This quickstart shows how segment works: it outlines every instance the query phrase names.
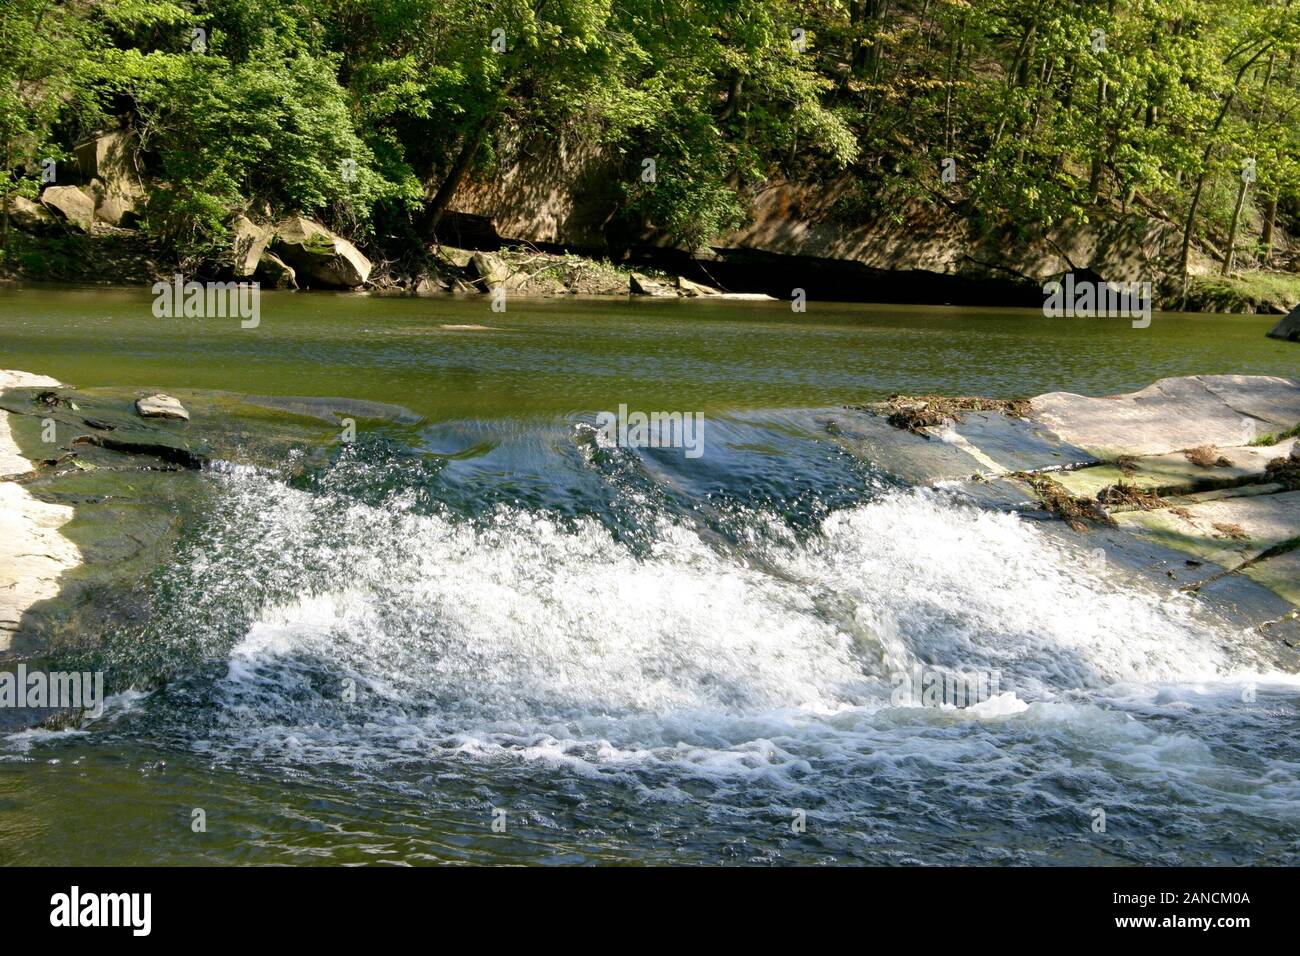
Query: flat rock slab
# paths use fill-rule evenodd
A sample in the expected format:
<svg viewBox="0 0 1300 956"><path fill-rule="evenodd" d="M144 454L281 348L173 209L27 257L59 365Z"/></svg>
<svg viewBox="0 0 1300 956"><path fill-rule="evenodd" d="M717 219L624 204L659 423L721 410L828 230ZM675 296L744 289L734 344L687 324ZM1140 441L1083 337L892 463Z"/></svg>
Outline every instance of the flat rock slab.
<svg viewBox="0 0 1300 956"><path fill-rule="evenodd" d="M26 474L32 470L32 463L20 453L12 435L8 413L0 411L0 480ZM0 393L10 388L56 388L62 386L57 380L45 376L35 375L20 371L0 370Z"/></svg>
<svg viewBox="0 0 1300 956"><path fill-rule="evenodd" d="M986 459L1007 471L1026 471L1053 470L1097 462L1096 458L1083 449L1065 442L1041 424L1032 420L1010 417L999 412L964 412L959 421L940 431L940 440L946 440L949 433L954 433L978 451L977 457Z"/></svg>
<svg viewBox="0 0 1300 956"><path fill-rule="evenodd" d="M0 369L0 393L9 388L23 388L40 387L53 388L62 387L62 383L47 376L33 374L21 371Z"/></svg>
<svg viewBox="0 0 1300 956"><path fill-rule="evenodd" d="M1300 531L1300 491L1276 494L1230 498L1197 503L1184 508L1126 512L1114 516L1120 527L1231 569L1273 547L1296 538Z"/></svg>
<svg viewBox="0 0 1300 956"><path fill-rule="evenodd" d="M1206 467L1196 465L1181 452L1136 458L1131 461L1131 467L1123 470L1112 464L1080 469L1054 477L1074 496L1095 497L1099 491L1120 482L1164 496L1175 494L1187 494L1219 488L1228 488L1264 478L1266 464L1276 457L1284 457L1289 451L1289 441L1275 446L1259 447L1243 446L1216 450L1216 454L1228 460L1229 465Z"/></svg>
<svg viewBox="0 0 1300 956"><path fill-rule="evenodd" d="M6 652L23 616L32 605L55 596L59 589L59 579L64 572L80 563L78 548L58 531L74 516L73 508L39 501L23 486L11 481L0 481L0 653ZM8 412L0 411L0 477L29 473L34 466L20 452L11 434ZM0 393L9 388L52 388L61 386L58 381L48 377L0 369Z"/></svg>
<svg viewBox="0 0 1300 956"><path fill-rule="evenodd" d="M1270 589L1300 608L1300 548L1253 564L1242 572L1253 580Z"/></svg>
<svg viewBox="0 0 1300 956"><path fill-rule="evenodd" d="M68 569L80 563L80 555L75 545L59 533L59 529L73 518L73 507L38 501L25 487L13 482L0 482L0 652L6 651L24 613L35 603L54 597L58 593L60 576Z"/></svg>
<svg viewBox="0 0 1300 956"><path fill-rule="evenodd" d="M1104 398L1091 398L1065 392L1050 393L1031 399L1032 416L1063 440L1101 457L1158 455L1208 444L1227 447L1237 447L1268 431L1287 428L1300 421L1300 383L1280 377L1218 375L1162 379L1137 392Z"/></svg>

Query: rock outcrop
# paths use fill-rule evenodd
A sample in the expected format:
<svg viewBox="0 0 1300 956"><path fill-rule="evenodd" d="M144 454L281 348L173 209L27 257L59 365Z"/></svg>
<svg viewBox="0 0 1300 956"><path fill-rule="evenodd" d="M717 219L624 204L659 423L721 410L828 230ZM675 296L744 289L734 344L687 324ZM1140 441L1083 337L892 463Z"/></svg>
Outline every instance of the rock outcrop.
<svg viewBox="0 0 1300 956"><path fill-rule="evenodd" d="M245 216L237 216L231 227L231 251L234 274L238 278L248 278L254 276L266 250L275 235L274 229L256 224Z"/></svg>
<svg viewBox="0 0 1300 956"><path fill-rule="evenodd" d="M1287 315L1271 330L1267 333L1269 337L1291 341L1300 341L1300 306L1298 306Z"/></svg>
<svg viewBox="0 0 1300 956"><path fill-rule="evenodd" d="M190 417L189 413L177 398L161 393L139 398L135 403L136 412L142 417L149 418L158 418L187 421Z"/></svg>
<svg viewBox="0 0 1300 956"><path fill-rule="evenodd" d="M74 186L52 186L44 190L40 197L43 204L60 218L80 231L88 234L92 231L95 214L95 202L92 196L80 187Z"/></svg>
<svg viewBox="0 0 1300 956"><path fill-rule="evenodd" d="M847 175L829 182L774 181L751 194L752 215L744 226L713 240L701 257L713 259L709 269L724 286L740 279L783 297L795 286L807 288L811 296L880 301L976 301L992 288L1003 303L1041 301L1041 283L1068 273L1083 273L1109 282L1158 281L1176 271L1181 237L1175 224L1140 215L1066 225L1046 232L982 225L962 203L924 203L904 197L872 206L864 202L856 178ZM533 141L501 143L494 175L470 180L457 192L451 208L459 216L490 224L491 232L507 241L559 245L592 253L611 254L629 248L671 255L700 252L681 248L649 223L636 228L617 215L627 171L593 145L571 135ZM1208 272L1213 264L1193 249L1192 274Z"/></svg>
<svg viewBox="0 0 1300 956"><path fill-rule="evenodd" d="M474 252L467 265L467 271L472 280L486 291L505 284L511 279L512 271L500 257L491 253Z"/></svg>
<svg viewBox="0 0 1300 956"><path fill-rule="evenodd" d="M1209 444L1225 447L1244 445L1269 432L1283 430L1300 422L1300 386L1288 379L1265 376L1209 375L1162 379L1137 392L1104 398L1091 398L1063 392L1050 393L1032 399L1033 416L1065 440L1104 457L1119 455L1158 455Z"/></svg>
<svg viewBox="0 0 1300 956"><path fill-rule="evenodd" d="M717 296L722 294L719 290L701 283L697 283L687 278L679 276L677 279L677 286L682 295L693 297L706 296Z"/></svg>
<svg viewBox="0 0 1300 956"><path fill-rule="evenodd" d="M74 517L73 507L39 501L23 485L9 479L32 471L34 465L22 455L12 438L8 412L0 410L0 655L6 653L23 616L32 605L55 596L59 589L59 579L64 572L80 563L81 557L78 548L58 530ZM0 369L0 393L9 388L58 387L60 383L48 377Z"/></svg>
<svg viewBox="0 0 1300 956"><path fill-rule="evenodd" d="M937 485L979 506L1042 519L1044 531L1060 537L1068 547L1083 549L1081 560L1098 571L1109 565L1121 570L1128 584L1140 577L1157 590L1176 588L1180 600L1190 595L1231 621L1276 633L1280 650L1300 639L1300 467L1295 430L1300 420L1300 382L1269 376L1209 375L1162 379L1137 392L1098 399L1058 392L1019 401L897 397L886 403L846 409L828 431L847 449L907 483ZM896 414L901 407L911 412L905 421Z"/></svg>
<svg viewBox="0 0 1300 956"><path fill-rule="evenodd" d="M95 213L98 219L116 226L129 226L135 223L146 194L136 171L135 155L138 144L134 132L129 130L114 130L96 134L78 145L75 150L79 170L95 203Z"/></svg>
<svg viewBox="0 0 1300 956"><path fill-rule="evenodd" d="M262 253L253 276L266 288L285 290L296 290L298 287L295 270L276 255L268 251Z"/></svg>
<svg viewBox="0 0 1300 956"><path fill-rule="evenodd" d="M664 284L639 273L632 273L629 277L629 290L631 294L654 297L677 297L677 291Z"/></svg>
<svg viewBox="0 0 1300 956"><path fill-rule="evenodd" d="M8 208L11 221L18 229L31 233L42 232L55 226L56 220L45 207L21 196L16 196L9 199Z"/></svg>
<svg viewBox="0 0 1300 956"><path fill-rule="evenodd" d="M273 251L294 270L299 284L337 288L356 288L365 284L372 270L372 263L351 243L319 224L303 217L295 217L277 225L272 243Z"/></svg>

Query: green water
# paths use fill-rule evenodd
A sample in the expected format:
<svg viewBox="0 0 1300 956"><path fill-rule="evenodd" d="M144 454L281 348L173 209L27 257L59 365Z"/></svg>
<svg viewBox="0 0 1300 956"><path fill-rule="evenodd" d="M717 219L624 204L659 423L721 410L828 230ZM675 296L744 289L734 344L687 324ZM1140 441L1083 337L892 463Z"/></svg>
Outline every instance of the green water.
<svg viewBox="0 0 1300 956"><path fill-rule="evenodd" d="M1144 592L1123 574L1107 577L1027 520L979 512L937 492L910 490L833 442L826 424L838 405L900 392L1020 396L1060 389L1103 395L1190 373L1297 374L1296 346L1264 338L1272 318L1158 315L1146 330L1122 320L1048 320L1036 312L812 303L802 316L778 302L512 300L502 315L481 299L265 294L258 329L240 330L237 320L154 319L147 293L104 290L0 290L0 366L47 374L74 385L358 399L404 405L418 422L366 424L353 446L330 445L310 469L207 471L173 558L132 584L142 615L95 632L113 701L105 717L73 732L29 731L0 738L0 863L1105 863L1294 863L1300 839L1300 696L1295 679L1261 674L1233 636L1183 602ZM890 674L903 662L1000 672L1028 709L999 719L889 706ZM601 446L582 423L618 406L706 413L706 454ZM1258 684L1258 705L1242 709L1240 681ZM1094 806L1111 814L1104 837L1091 830Z"/></svg>
<svg viewBox="0 0 1300 956"><path fill-rule="evenodd" d="M332 396L393 402L435 419L555 415L608 407L702 410L825 406L901 392L1019 396L1058 390L1102 394L1139 388L1160 377L1201 373L1295 375L1298 363L1288 344L1263 337L1273 317L1157 314L1148 329L1132 329L1129 320L1051 320L1034 311L810 303L806 314L794 314L786 303L589 299L512 300L506 313L492 313L485 298L412 298L268 292L262 296L260 327L244 331L234 319L155 319L148 292L0 290L0 363L49 375L79 387L103 385L216 389L258 394ZM444 331L442 325L483 325L494 331Z"/></svg>

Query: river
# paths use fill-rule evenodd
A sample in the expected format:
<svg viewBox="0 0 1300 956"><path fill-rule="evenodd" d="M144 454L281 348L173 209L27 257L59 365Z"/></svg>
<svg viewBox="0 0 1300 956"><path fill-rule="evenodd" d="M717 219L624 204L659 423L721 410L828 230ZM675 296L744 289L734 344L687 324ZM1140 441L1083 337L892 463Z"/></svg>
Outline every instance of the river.
<svg viewBox="0 0 1300 956"><path fill-rule="evenodd" d="M1146 330L1122 320L1049 320L1036 312L812 303L803 315L783 303L517 299L495 314L484 300L266 293L256 330L232 320L156 319L144 292L13 288L0 292L0 366L53 376L71 385L210 390L264 396L334 396L400 405L410 417L362 425L326 466L289 478L272 470L233 467L204 473L205 498L175 557L144 581L151 614L101 635L112 696L104 716L74 731L24 731L0 739L0 864L357 863L1113 864L1296 863L1300 836L1300 680L1262 671L1253 648L1187 603L1092 569L1031 521L962 506L935 490L910 488L829 439L824 421L837 407L899 392L1020 396L1061 389L1097 395L1137 389L1162 376L1222 372L1295 376L1295 345L1264 338L1272 317L1158 315ZM920 665L999 672L1008 705L982 711L892 706L892 676ZM620 408L702 413L703 455L611 445L591 427L598 412ZM132 673L162 658L173 678L163 686L132 687ZM1244 682L1259 687L1253 706L1241 706Z"/></svg>

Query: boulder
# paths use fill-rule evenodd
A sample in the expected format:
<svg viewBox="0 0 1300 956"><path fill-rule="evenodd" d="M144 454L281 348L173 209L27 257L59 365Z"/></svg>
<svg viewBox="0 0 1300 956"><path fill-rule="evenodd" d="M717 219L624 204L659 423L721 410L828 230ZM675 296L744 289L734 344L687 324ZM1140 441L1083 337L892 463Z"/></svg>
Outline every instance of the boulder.
<svg viewBox="0 0 1300 956"><path fill-rule="evenodd" d="M263 255L275 234L273 229L257 225L246 217L241 215L236 218L232 225L232 240L231 244L235 277L242 278L253 276L256 272Z"/></svg>
<svg viewBox="0 0 1300 956"><path fill-rule="evenodd" d="M299 216L292 218L278 225L273 243L274 250L283 261L293 268L300 282L305 280L305 284L341 288L355 288L363 285L369 277L373 265L354 245L316 222Z"/></svg>
<svg viewBox="0 0 1300 956"><path fill-rule="evenodd" d="M1295 309L1291 310L1267 335L1274 338L1292 341L1300 341L1300 304Z"/></svg>
<svg viewBox="0 0 1300 956"><path fill-rule="evenodd" d="M93 134L76 145L74 152L80 173L87 180L97 177L107 183L117 180L135 177L135 157L137 142L134 132L130 130L118 129Z"/></svg>
<svg viewBox="0 0 1300 956"><path fill-rule="evenodd" d="M411 286L412 291L418 294L425 294L446 293L451 291L452 285L451 279L436 268L415 278Z"/></svg>
<svg viewBox="0 0 1300 956"><path fill-rule="evenodd" d="M93 179L88 188L95 202L97 218L112 225L129 228L138 224L140 218L138 208L144 198L143 189L134 191L107 184L98 179Z"/></svg>
<svg viewBox="0 0 1300 956"><path fill-rule="evenodd" d="M55 219L42 205L20 196L14 196L8 203L10 219L16 227L26 232L37 232L46 230L55 225Z"/></svg>
<svg viewBox="0 0 1300 956"><path fill-rule="evenodd" d="M60 528L74 517L72 506L42 502L22 484L0 481L0 652L6 652L28 609L39 602L55 597L60 591L59 576L80 563L81 556L77 546L60 532Z"/></svg>
<svg viewBox="0 0 1300 956"><path fill-rule="evenodd" d="M678 277L677 281L677 285L682 294L689 296L715 296L720 294L719 290L703 284L694 282L683 277Z"/></svg>
<svg viewBox="0 0 1300 956"><path fill-rule="evenodd" d="M75 149L76 160L83 179L90 184L90 193L94 199L98 218L113 225L128 226L138 220L138 209L146 197L146 193L136 173L135 159L137 147L136 136L131 130L115 130L97 134L78 144Z"/></svg>
<svg viewBox="0 0 1300 956"><path fill-rule="evenodd" d="M64 221L85 233L91 232L95 214L95 203L93 198L78 186L54 186L46 189L40 196L42 203Z"/></svg>
<svg viewBox="0 0 1300 956"><path fill-rule="evenodd" d="M468 272L471 278L477 283L481 283L484 289L491 289L506 283L511 278L511 270L500 257L490 253L476 252L471 256L468 266Z"/></svg>
<svg viewBox="0 0 1300 956"><path fill-rule="evenodd" d="M629 289L632 294L656 297L676 297L677 292L665 285L638 273L631 273L629 279Z"/></svg>
<svg viewBox="0 0 1300 956"><path fill-rule="evenodd" d="M190 417L188 412L175 397L159 393L138 399L135 404L136 410L140 416L148 418L161 418L188 421Z"/></svg>
<svg viewBox="0 0 1300 956"><path fill-rule="evenodd" d="M1118 455L1141 456L1161 455L1210 444L1225 448L1248 444L1255 436L1279 428L1288 428L1300 420L1300 385L1289 379L1267 376L1205 375L1162 379L1137 392L1097 399L1059 391L1032 398L1030 417L1042 423L1063 440L1105 459Z"/></svg>
<svg viewBox="0 0 1300 956"><path fill-rule="evenodd" d="M276 255L268 251L262 253L256 267L254 274L256 278L263 286L275 289L288 290L296 290L298 287L295 270Z"/></svg>

